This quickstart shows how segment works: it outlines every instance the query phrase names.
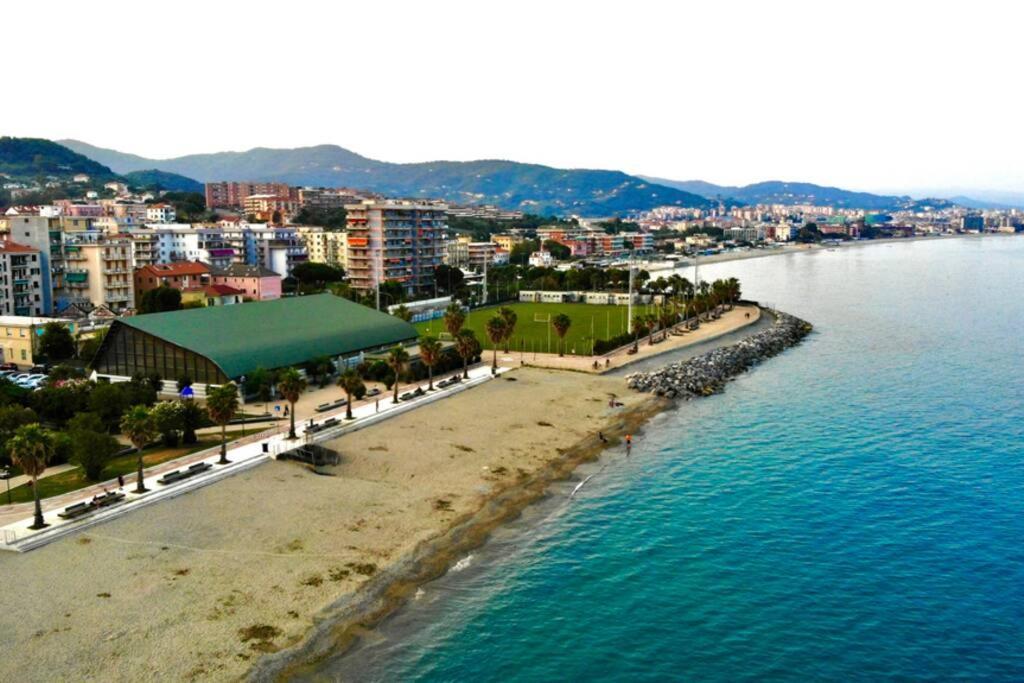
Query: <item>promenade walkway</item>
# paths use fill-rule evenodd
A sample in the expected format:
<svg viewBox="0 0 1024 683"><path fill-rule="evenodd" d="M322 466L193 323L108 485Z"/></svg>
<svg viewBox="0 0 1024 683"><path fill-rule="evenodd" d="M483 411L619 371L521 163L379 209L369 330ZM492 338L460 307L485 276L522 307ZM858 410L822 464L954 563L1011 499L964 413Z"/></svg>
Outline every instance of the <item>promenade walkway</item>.
<svg viewBox="0 0 1024 683"><path fill-rule="evenodd" d="M110 491L118 491L116 479L42 501L46 529L32 530L33 503L22 503L6 509L0 519L0 550L25 551L35 549L69 534L168 498L183 494L253 467L302 444L331 440L343 434L360 429L462 391L492 379L490 367L483 363L469 369L469 379L455 385L430 392L411 400L395 403L389 394L353 407L353 421L346 420L344 407L309 418L296 421L296 440L288 439L288 421L229 443L227 456L231 463L218 466L219 446L163 463L144 471L145 493L135 494L136 479L127 477L123 491L127 496L124 502L72 520L61 519L58 514L69 506L92 500L94 496ZM213 467L201 474L167 485L157 482L167 473L183 469L200 462L211 463ZM311 424L320 424L332 418L337 419L338 424L331 428L307 434L306 430ZM420 387L426 390L426 381L401 386L401 393L413 391Z"/></svg>

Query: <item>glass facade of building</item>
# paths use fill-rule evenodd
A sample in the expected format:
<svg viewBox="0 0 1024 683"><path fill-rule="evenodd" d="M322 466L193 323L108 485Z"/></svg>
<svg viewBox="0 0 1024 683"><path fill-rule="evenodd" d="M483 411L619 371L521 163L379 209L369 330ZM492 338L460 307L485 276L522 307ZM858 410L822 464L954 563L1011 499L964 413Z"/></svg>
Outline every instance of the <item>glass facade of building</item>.
<svg viewBox="0 0 1024 683"><path fill-rule="evenodd" d="M214 363L205 357L128 326L115 323L102 344L93 367L100 375L131 376L137 374L150 375L155 374L164 379L171 380L186 376L200 384L222 384L230 381Z"/></svg>

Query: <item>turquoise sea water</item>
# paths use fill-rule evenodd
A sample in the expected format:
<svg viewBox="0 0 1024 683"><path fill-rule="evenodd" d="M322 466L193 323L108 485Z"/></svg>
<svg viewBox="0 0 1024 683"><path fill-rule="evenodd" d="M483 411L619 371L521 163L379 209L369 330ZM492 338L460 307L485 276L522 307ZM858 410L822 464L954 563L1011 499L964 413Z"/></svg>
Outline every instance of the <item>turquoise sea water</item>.
<svg viewBox="0 0 1024 683"><path fill-rule="evenodd" d="M573 499L570 481L441 580L425 586L419 599L389 622L374 639L349 657L326 661L315 677L392 681L712 680L1024 679L1024 239L994 237L874 246L735 262L702 268L702 277L741 277L744 293L814 322L815 332L803 345L763 364L716 396L659 416L640 436L630 458L617 451L580 475L597 473Z"/></svg>

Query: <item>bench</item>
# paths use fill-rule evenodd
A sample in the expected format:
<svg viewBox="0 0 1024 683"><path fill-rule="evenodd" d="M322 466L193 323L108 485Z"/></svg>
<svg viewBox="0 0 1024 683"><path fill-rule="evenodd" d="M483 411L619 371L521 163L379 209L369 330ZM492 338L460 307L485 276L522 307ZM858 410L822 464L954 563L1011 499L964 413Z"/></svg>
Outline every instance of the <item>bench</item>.
<svg viewBox="0 0 1024 683"><path fill-rule="evenodd" d="M323 423L322 422L321 428L326 429L334 426L340 423L339 422L338 418L330 418Z"/></svg>
<svg viewBox="0 0 1024 683"><path fill-rule="evenodd" d="M93 511L95 509L90 503L84 502L79 503L65 508L62 512L58 513L58 517L65 519L73 519Z"/></svg>
<svg viewBox="0 0 1024 683"><path fill-rule="evenodd" d="M368 397L373 397L377 396L381 394L381 390L377 387L375 387L371 389L366 393L367 398Z"/></svg>
<svg viewBox="0 0 1024 683"><path fill-rule="evenodd" d="M184 470L176 470L162 476L158 481L159 484L165 485L186 479L202 472L212 469L213 465L205 462L202 462L193 464Z"/></svg>
<svg viewBox="0 0 1024 683"><path fill-rule="evenodd" d="M344 397L335 401L319 404L315 409L316 412L326 412L336 408L342 407L346 405L347 401Z"/></svg>

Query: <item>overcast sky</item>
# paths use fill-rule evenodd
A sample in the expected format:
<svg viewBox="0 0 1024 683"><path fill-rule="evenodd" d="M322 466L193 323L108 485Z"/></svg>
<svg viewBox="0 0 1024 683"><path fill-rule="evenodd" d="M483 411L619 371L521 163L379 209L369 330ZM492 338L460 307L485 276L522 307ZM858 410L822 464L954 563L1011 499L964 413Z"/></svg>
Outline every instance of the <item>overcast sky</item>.
<svg viewBox="0 0 1024 683"><path fill-rule="evenodd" d="M800 180L877 191L952 188L1022 189L1022 10L1012 2L779 2L558 2L325 2L205 2L4 3L4 94L0 133L79 140L157 158L199 152L335 143L370 157L392 161L505 158L564 167L612 168L662 177L739 184L771 179Z"/></svg>

